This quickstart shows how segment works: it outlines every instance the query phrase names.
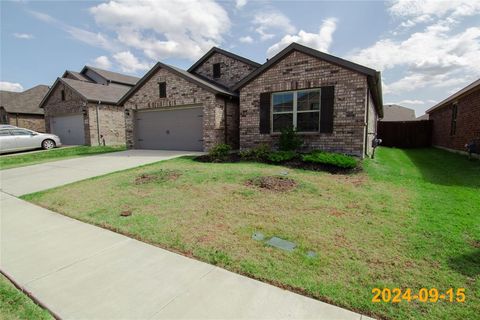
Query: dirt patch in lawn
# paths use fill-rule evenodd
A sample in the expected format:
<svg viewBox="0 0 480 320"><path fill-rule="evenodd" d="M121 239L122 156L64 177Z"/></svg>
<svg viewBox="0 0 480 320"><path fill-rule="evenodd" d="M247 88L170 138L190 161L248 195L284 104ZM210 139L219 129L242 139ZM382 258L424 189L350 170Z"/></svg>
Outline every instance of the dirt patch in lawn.
<svg viewBox="0 0 480 320"><path fill-rule="evenodd" d="M132 215L132 211L130 210L123 210L122 212L121 210L120 216L125 217L131 216Z"/></svg>
<svg viewBox="0 0 480 320"><path fill-rule="evenodd" d="M297 186L297 182L294 180L289 178L276 176L265 176L263 177L258 177L250 179L246 181L245 185L273 191L278 192L282 192L289 191L293 189Z"/></svg>
<svg viewBox="0 0 480 320"><path fill-rule="evenodd" d="M166 170L162 169L158 171L151 173L143 173L139 175L135 178L134 183L137 185L147 184L149 183L156 182L173 181L177 179L181 176L180 172L176 170Z"/></svg>

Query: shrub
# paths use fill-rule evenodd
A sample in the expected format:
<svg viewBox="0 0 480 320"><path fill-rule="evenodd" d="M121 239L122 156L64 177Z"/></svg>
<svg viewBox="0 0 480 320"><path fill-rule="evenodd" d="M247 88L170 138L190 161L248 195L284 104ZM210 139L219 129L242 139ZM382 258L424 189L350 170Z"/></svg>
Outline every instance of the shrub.
<svg viewBox="0 0 480 320"><path fill-rule="evenodd" d="M260 144L255 147L251 149L243 151L240 152L240 157L245 160L259 161L263 161L267 160L269 155L271 152L270 146L266 144Z"/></svg>
<svg viewBox="0 0 480 320"><path fill-rule="evenodd" d="M268 160L271 162L276 163L280 163L294 159L297 155L298 154L294 151L279 151L277 152L271 152L268 156Z"/></svg>
<svg viewBox="0 0 480 320"><path fill-rule="evenodd" d="M214 160L219 160L221 161L226 160L231 150L231 148L229 145L225 144L219 144L215 146L209 151L209 156Z"/></svg>
<svg viewBox="0 0 480 320"><path fill-rule="evenodd" d="M293 127L288 127L290 128L283 129L280 136L279 141L279 150L282 151L295 151L303 145L303 141L302 140L298 135L296 131Z"/></svg>
<svg viewBox="0 0 480 320"><path fill-rule="evenodd" d="M317 163L331 165L336 166L341 168L350 169L357 167L357 161L354 157L342 154L334 153L319 151L315 151L311 153L303 156L302 159L304 162Z"/></svg>

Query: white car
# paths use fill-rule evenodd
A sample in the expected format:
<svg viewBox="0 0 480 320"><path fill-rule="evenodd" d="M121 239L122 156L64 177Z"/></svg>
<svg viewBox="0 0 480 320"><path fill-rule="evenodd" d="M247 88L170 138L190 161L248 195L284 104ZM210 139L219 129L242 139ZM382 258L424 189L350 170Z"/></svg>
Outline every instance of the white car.
<svg viewBox="0 0 480 320"><path fill-rule="evenodd" d="M39 133L31 130L20 128L4 128L0 128L0 153L4 153L34 149L41 148L46 149L50 149L61 146L61 142L59 137L53 134L49 134Z"/></svg>

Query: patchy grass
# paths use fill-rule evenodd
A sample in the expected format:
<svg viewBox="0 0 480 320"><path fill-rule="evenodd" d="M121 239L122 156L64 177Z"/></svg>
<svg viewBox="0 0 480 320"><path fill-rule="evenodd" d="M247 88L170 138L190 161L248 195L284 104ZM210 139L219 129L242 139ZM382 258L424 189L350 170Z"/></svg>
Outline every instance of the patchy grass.
<svg viewBox="0 0 480 320"><path fill-rule="evenodd" d="M17 320L26 320L33 319L31 320L44 319L54 319L48 312L37 305L24 294L15 287L11 282L0 273L0 319Z"/></svg>
<svg viewBox="0 0 480 320"><path fill-rule="evenodd" d="M7 169L11 168L31 165L46 162L60 160L77 157L94 155L111 152L121 151L125 150L125 146L78 146L76 147L68 147L49 150L46 150L39 152L28 153L15 155L8 155L0 156L0 169Z"/></svg>
<svg viewBox="0 0 480 320"><path fill-rule="evenodd" d="M228 269L295 290L330 303L378 317L397 319L474 319L480 309L480 218L480 161L469 161L464 157L435 149L409 150L379 148L376 159L364 161L365 172L349 175L335 175L255 163L232 163L216 164L195 162L190 158L176 159L91 179L23 197L28 200L66 215L129 235L138 239L216 264ZM373 287L408 288L417 291L423 287L444 291L450 288L466 288L466 303L432 302L371 303ZM247 182L268 176L286 176L298 185L285 193L250 187ZM262 232L266 237L277 236L296 243L298 248L290 254L251 239L255 231ZM155 179L143 184L135 184L135 179L141 175L152 176L159 172L182 172L176 179ZM310 249L318 254L314 259L305 255ZM128 216L120 216L125 211L131 212Z"/></svg>

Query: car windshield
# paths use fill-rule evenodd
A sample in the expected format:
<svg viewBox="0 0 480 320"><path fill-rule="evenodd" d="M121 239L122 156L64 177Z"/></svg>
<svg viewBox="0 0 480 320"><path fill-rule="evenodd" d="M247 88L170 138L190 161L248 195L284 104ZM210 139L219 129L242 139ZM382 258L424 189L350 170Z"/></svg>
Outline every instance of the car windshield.
<svg viewBox="0 0 480 320"><path fill-rule="evenodd" d="M22 135L31 135L32 133L31 131L23 129L11 129L10 131L12 135L17 135L15 136Z"/></svg>

